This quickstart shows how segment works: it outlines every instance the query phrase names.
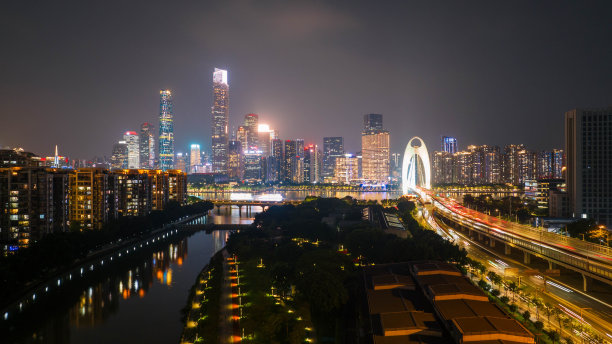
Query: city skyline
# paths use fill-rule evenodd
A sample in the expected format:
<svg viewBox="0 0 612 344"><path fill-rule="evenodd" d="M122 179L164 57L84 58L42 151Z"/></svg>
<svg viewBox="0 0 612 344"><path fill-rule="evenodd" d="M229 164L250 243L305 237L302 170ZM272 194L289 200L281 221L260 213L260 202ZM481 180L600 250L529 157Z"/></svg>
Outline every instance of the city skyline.
<svg viewBox="0 0 612 344"><path fill-rule="evenodd" d="M378 5L358 3L354 6L293 4L280 8L250 4L241 8L226 5L168 9L170 23L155 29L150 21L143 22L143 31L115 42L103 38L125 28L127 21L103 7L94 18L116 19L117 28L110 28L95 20L91 28L76 31L78 21L52 21L44 15L34 24L20 3L6 9L4 24L16 27L3 40L13 48L2 65L6 83L1 96L7 112L18 116L4 116L9 131L2 131L2 146L17 146L42 154L52 154L54 145L67 148L65 155L81 159L108 154L109 137L136 128L143 122L157 123L155 90L172 89L175 100L176 147L188 147L192 142L201 144L203 150L210 151L210 114L212 86L208 78L214 67L231 70L232 98L229 127L236 127L245 114L256 113L269 119L268 123L287 137L299 138L322 146L322 137L343 136L348 151L358 151L360 125L353 120L368 113L383 113L391 131L391 151L401 151L407 139L417 134L432 145L442 135L457 137L462 149L468 144L494 144L523 143L538 150L563 146L563 114L574 107L609 107L611 82L601 76L610 74L610 51L605 48L611 29L604 19L611 9L606 4L583 9L571 4L550 10L543 4L435 8L392 4ZM159 52L158 44L143 43L145 54L135 52L130 41L156 35L162 38L197 39L194 49L173 45ZM87 58L99 49L125 53L125 60L115 69L97 57L100 67L88 68ZM253 30L247 37L262 37L262 48L243 40L244 30L221 32L206 29L225 20L231 28L239 20ZM86 34L100 41L100 48L79 48L70 43ZM296 65L297 54L317 48L322 53L304 65ZM439 23L438 28L413 33L411 27L429 19ZM46 62L38 66L26 54L34 45ZM58 19L79 17L81 8L63 8ZM502 121L508 130L491 132L481 128ZM31 136L16 136L15 132L26 130L26 122ZM316 126L322 119L330 122L322 131ZM54 91L36 92L52 82ZM463 25L472 15L482 20ZM378 23L374 31L362 23ZM394 16L382 20L383 13L398 13ZM283 48L269 49L273 41ZM85 130L94 121L96 131ZM105 97L112 88L115 98ZM126 13L138 10L127 5ZM184 20L184 25L174 25L176 20ZM281 24L288 32L278 33ZM388 87L377 87L383 81Z"/></svg>

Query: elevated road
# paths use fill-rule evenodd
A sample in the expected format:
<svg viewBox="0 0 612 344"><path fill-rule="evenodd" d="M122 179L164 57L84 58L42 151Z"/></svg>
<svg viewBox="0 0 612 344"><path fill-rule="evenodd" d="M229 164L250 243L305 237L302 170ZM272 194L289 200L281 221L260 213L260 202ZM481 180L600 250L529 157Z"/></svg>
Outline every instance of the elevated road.
<svg viewBox="0 0 612 344"><path fill-rule="evenodd" d="M529 264L532 254L548 261L552 269L554 264L582 273L584 290L589 289L590 279L593 278L612 285L612 248L605 246L599 245L553 233L534 227L513 223L466 208L451 199L440 196L431 191L421 188L417 191L426 202L431 202L436 211L436 216L451 222L470 233L474 232L478 235L484 235L490 239L490 245L494 246L496 242L504 243L507 253L513 248L518 248L524 252L524 262Z"/></svg>

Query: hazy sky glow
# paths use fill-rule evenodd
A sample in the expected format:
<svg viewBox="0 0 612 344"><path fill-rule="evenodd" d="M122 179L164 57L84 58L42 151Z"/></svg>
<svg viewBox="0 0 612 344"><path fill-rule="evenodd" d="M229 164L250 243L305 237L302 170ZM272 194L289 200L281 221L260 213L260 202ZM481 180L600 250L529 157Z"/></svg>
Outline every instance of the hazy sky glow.
<svg viewBox="0 0 612 344"><path fill-rule="evenodd" d="M391 131L392 151L401 151L411 136L420 135L431 149L438 149L440 135L457 136L461 149L470 144L491 144L524 143L536 150L563 146L563 112L575 107L612 106L612 2L512 1L455 2L369 1L324 2L320 1L216 1L212 2L124 1L39 1L15 1L4 4L0 14L1 40L0 63L0 146L19 146L39 154L52 154L54 144L60 145L60 152L76 159L110 154L112 146L126 130L137 130L143 121L158 125L159 88L171 88L174 93L176 150L185 152L190 143L200 143L206 151L210 146L210 109L212 102L212 70L216 67L229 69L231 127L237 127L246 113L257 113L263 122L280 131L281 139L298 138L321 145L323 136L344 136L348 151L360 150L360 133L363 113L383 113L385 127Z"/></svg>

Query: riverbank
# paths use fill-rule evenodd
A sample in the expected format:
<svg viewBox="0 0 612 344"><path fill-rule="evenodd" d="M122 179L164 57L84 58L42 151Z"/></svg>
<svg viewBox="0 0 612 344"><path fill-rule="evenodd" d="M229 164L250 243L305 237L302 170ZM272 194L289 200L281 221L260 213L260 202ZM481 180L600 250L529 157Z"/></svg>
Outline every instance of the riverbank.
<svg viewBox="0 0 612 344"><path fill-rule="evenodd" d="M217 252L211 259L209 263L205 266L197 277L195 283L191 289L186 306L182 309L184 327L181 336L180 343L184 344L195 343L217 343L219 340L219 315L223 278L223 256L221 252Z"/></svg>

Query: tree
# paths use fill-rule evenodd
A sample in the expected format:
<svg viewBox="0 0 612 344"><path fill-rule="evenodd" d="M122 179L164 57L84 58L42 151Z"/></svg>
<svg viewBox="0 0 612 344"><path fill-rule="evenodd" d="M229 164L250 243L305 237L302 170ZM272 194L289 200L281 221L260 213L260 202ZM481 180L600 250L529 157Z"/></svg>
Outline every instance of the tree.
<svg viewBox="0 0 612 344"><path fill-rule="evenodd" d="M597 229L597 223L592 219L580 219L567 225L566 228L569 235L576 238L581 237L582 234L587 235L589 231Z"/></svg>
<svg viewBox="0 0 612 344"><path fill-rule="evenodd" d="M500 289L503 282L503 281L502 277L496 273L492 271L488 271L487 275L493 284L498 286Z"/></svg>
<svg viewBox="0 0 612 344"><path fill-rule="evenodd" d="M509 300L510 299L506 296L502 296L501 298L500 296L500 301L505 304L508 304Z"/></svg>
<svg viewBox="0 0 612 344"><path fill-rule="evenodd" d="M537 322L534 322L534 326L538 331L542 331L544 326L543 322L539 321L535 321Z"/></svg>
<svg viewBox="0 0 612 344"><path fill-rule="evenodd" d="M517 305L513 303L514 304L510 304L509 307L510 312L513 313L517 312L518 308L518 306Z"/></svg>
<svg viewBox="0 0 612 344"><path fill-rule="evenodd" d="M478 283L478 286L482 289L486 291L489 291L491 289L491 285L486 282L485 280L481 279L480 279Z"/></svg>
<svg viewBox="0 0 612 344"><path fill-rule="evenodd" d="M512 300L514 303L516 294L518 292L519 288L517 284L513 281L508 284L508 288L512 293Z"/></svg>
<svg viewBox="0 0 612 344"><path fill-rule="evenodd" d="M558 332L553 330L547 333L549 337L552 341L554 343L560 340L560 336Z"/></svg>
<svg viewBox="0 0 612 344"><path fill-rule="evenodd" d="M530 322L531 313L527 310L526 310L522 313L523 318L524 318L526 324L529 320Z"/></svg>
<svg viewBox="0 0 612 344"><path fill-rule="evenodd" d="M499 289L493 289L491 292L492 295L496 297L500 297L499 296L501 293Z"/></svg>
<svg viewBox="0 0 612 344"><path fill-rule="evenodd" d="M551 303L545 302L542 308L547 317L548 323L550 327L550 316L554 314L554 307L550 304Z"/></svg>

